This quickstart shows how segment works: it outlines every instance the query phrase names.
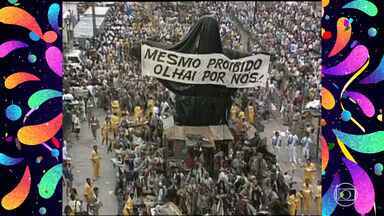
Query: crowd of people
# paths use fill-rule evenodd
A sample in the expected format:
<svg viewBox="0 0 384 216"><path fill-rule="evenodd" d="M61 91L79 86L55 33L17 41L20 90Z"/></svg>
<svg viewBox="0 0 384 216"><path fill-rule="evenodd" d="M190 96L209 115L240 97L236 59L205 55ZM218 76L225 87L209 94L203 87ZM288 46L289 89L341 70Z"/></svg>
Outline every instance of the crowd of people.
<svg viewBox="0 0 384 216"><path fill-rule="evenodd" d="M117 172L115 193L119 215L165 215L181 213L191 215L229 215L284 214L295 215L299 213L316 214L320 211L321 187L316 180L316 167L313 161L316 157L310 151L317 139L313 126L309 124L311 117L305 110L305 103L319 99L320 88L319 84L320 39L317 31L320 27L312 20L319 20L320 12L308 3L290 2L280 2L271 6L259 2L254 16L250 9L254 2L192 2L184 4L160 3L146 7L144 3L126 3L120 2L111 7L106 17L102 28L94 39L87 42L81 65L67 64L63 82L65 98L64 111L64 132L68 144L65 148L66 155L80 138L82 122L87 122L94 138L93 149L90 155L93 176L86 179L83 195L79 195L76 188L72 187L73 175L69 156L65 156L64 173L66 191L69 201L65 208L66 215L76 215L85 211L92 215L98 215L103 205L99 196L101 188L97 187L98 179L102 176L100 146L105 146ZM220 169L212 171L204 167L202 149L198 148L188 149L188 157L181 166L167 162L167 146L163 136L163 118L175 115L174 94L156 80L141 75L140 61L131 55L133 46L149 38L171 44L180 40L200 15L214 13L220 24L220 32L224 47L237 50L241 49L248 53L267 52L272 54L271 78L265 88L247 89L238 90L233 98L228 125L234 137L233 147L227 151L215 152L214 161ZM304 168L303 186L296 186L291 172L282 170L279 164L279 157L284 146L288 149L290 162L294 168ZM264 129L263 121L282 118L289 129L285 132L277 131L269 138L261 139L260 134ZM249 44L243 43L241 28L249 29ZM102 109L106 115L100 121L96 113ZM177 208L166 207L171 201Z"/></svg>

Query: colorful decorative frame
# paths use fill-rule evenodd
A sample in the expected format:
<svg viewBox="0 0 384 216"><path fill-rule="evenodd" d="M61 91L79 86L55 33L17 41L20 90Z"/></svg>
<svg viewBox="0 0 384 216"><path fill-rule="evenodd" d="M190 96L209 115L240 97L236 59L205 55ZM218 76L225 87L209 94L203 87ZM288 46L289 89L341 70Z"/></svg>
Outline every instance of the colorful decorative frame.
<svg viewBox="0 0 384 216"><path fill-rule="evenodd" d="M61 50L62 45L61 32L61 1L54 0L48 1L41 1L37 0L29 1L8 0L0 2L0 66L2 75L0 95L1 112L0 139L0 215L60 215L62 211L62 157L61 153L62 141L62 91L63 57Z"/></svg>
<svg viewBox="0 0 384 216"><path fill-rule="evenodd" d="M322 135L320 139L322 147L322 155L323 215L384 215L384 186L383 179L384 143L383 116L384 98L382 93L384 89L384 33L384 1L354 0L350 1L340 0L323 0L323 12L321 33L322 37ZM352 195L347 200L344 194ZM346 184L348 192L344 193Z"/></svg>

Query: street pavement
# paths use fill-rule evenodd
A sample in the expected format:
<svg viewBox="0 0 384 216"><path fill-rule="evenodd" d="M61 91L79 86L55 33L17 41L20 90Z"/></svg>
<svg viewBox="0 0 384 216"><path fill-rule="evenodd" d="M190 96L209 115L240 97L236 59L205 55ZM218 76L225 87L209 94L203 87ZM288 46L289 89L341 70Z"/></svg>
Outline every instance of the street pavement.
<svg viewBox="0 0 384 216"><path fill-rule="evenodd" d="M280 149L278 157L277 157L280 168L283 173L288 171L289 175L293 176L293 182L297 183L293 186L297 191L301 190L303 184L304 174L304 168L298 165L294 166L289 162L288 151L286 148L287 136L282 138L282 146ZM283 125L283 121L279 118L275 119L271 119L262 122L265 126L265 131L260 134L261 138L267 137L267 143L269 151L273 152L272 149L272 138L274 131L286 132L289 127ZM316 164L317 170L317 174L314 183L320 180L320 164L315 161L312 161ZM303 157L301 151L296 155L303 160ZM311 209L311 214L316 215L317 213L315 209ZM313 201L312 206L313 208L315 207L315 203Z"/></svg>
<svg viewBox="0 0 384 216"><path fill-rule="evenodd" d="M72 160L72 170L74 177L73 185L78 191L79 196L82 200L84 199L83 194L85 182L88 177L92 179L92 167L90 159L92 147L95 143L90 129L87 122L85 121L81 123L80 138L78 142L74 136L71 137L71 147L67 150ZM113 153L107 154L107 146L102 146L100 140L100 130L98 131L99 139L98 147L102 158L101 163L101 177L96 180L95 186L99 188L99 195L103 206L100 210L100 215L117 215L117 199L114 193L116 178L116 172L110 159L113 157ZM102 125L105 116L104 111L98 110L95 115ZM68 203L68 199L64 196L64 206Z"/></svg>

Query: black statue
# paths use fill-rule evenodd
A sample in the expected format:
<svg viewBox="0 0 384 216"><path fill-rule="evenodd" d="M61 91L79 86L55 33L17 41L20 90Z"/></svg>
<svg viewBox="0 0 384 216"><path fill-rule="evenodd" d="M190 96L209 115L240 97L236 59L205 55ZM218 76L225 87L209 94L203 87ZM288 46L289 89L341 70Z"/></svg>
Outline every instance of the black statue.
<svg viewBox="0 0 384 216"><path fill-rule="evenodd" d="M175 121L177 125L193 126L212 125L227 124L227 114L232 104L231 97L237 89L222 86L207 84L197 85L185 84L158 79L163 85L176 94L176 112ZM215 17L210 15L207 15L200 18L179 43L169 46L150 40L143 42L151 46L183 53L198 54L206 54L221 53L232 59L237 59L248 55L236 51L223 49L219 31L219 24ZM136 46L132 51L133 55L140 59L140 48Z"/></svg>

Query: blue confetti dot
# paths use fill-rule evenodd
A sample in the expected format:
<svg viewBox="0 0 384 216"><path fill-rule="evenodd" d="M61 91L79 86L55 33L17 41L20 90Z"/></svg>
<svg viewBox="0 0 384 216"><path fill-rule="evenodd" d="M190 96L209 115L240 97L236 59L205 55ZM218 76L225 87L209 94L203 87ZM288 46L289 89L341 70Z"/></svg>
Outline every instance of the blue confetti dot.
<svg viewBox="0 0 384 216"><path fill-rule="evenodd" d="M38 156L38 158L37 156L35 162L38 164L40 164L43 158L42 156Z"/></svg>
<svg viewBox="0 0 384 216"><path fill-rule="evenodd" d="M32 54L29 54L28 57L28 61L31 63L35 63L37 59L36 55Z"/></svg>
<svg viewBox="0 0 384 216"><path fill-rule="evenodd" d="M351 118L352 117L350 112L346 110L345 110L341 113L341 117L343 121L349 121Z"/></svg>
<svg viewBox="0 0 384 216"><path fill-rule="evenodd" d="M58 157L60 153L58 149L55 148L51 150L51 153L52 157Z"/></svg>
<svg viewBox="0 0 384 216"><path fill-rule="evenodd" d="M20 107L17 105L11 104L13 105L9 105L6 109L6 116L9 120L14 121L18 120L21 116L22 115L22 111Z"/></svg>
<svg viewBox="0 0 384 216"><path fill-rule="evenodd" d="M377 31L376 28L372 27L368 29L368 35L371 37L375 37L377 35Z"/></svg>
<svg viewBox="0 0 384 216"><path fill-rule="evenodd" d="M329 20L330 19L329 15L326 15L325 18L325 20Z"/></svg>
<svg viewBox="0 0 384 216"><path fill-rule="evenodd" d="M349 20L349 23L353 23L354 19L352 18L347 19Z"/></svg>
<svg viewBox="0 0 384 216"><path fill-rule="evenodd" d="M36 33L32 32L29 33L29 38L33 41L39 41L40 39L40 38Z"/></svg>
<svg viewBox="0 0 384 216"><path fill-rule="evenodd" d="M45 215L47 211L45 207L41 207L40 209L39 207L39 212L41 215Z"/></svg>
<svg viewBox="0 0 384 216"><path fill-rule="evenodd" d="M376 163L374 166L374 171L376 175L382 175L383 168L384 168L382 163Z"/></svg>

